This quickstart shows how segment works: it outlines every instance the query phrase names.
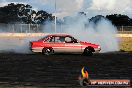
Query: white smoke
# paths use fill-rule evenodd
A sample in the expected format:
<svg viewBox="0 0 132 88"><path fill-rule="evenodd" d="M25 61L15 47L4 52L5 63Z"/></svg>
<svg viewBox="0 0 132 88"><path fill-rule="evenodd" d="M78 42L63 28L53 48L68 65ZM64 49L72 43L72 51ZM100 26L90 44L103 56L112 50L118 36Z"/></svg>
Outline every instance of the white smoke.
<svg viewBox="0 0 132 88"><path fill-rule="evenodd" d="M0 6L2 6L5 2L6 4L9 3L14 2L19 3L17 2L22 3L20 2L26 3L31 5L37 10L45 10L52 13L57 13L56 14L58 18L61 18L67 16L73 16L69 19L66 19L63 26L62 24L61 26L61 30L59 30L57 29L58 32L63 32L68 33L73 35L80 40L82 40L90 42L99 44L102 48L102 52L118 51L118 41L116 37L115 38L116 31L116 27L113 26L108 20L104 19L101 20L96 24L90 22L89 24L88 18L92 17L96 15L102 15L118 13L123 14L121 13L126 14L130 16L130 14L132 10L132 4L131 6L132 1L130 0L89 0L56 0L56 12L55 11L55 0L20 0L22 1L14 0L0 0L1 2ZM22 45L18 44L20 43L20 40L9 41L8 40L6 41L0 42L1 47L0 48L4 50L15 50L15 52L20 52L20 51L24 52L28 52L27 48L29 43L28 42L32 39L21 40L22 44L21 42ZM87 16L77 16L74 14L81 11L83 11L87 13ZM54 30L48 30L50 26L53 23L50 23L46 25L45 28L47 28L47 31L44 32L54 32ZM8 44L14 44L14 48L9 45L4 43L8 41L10 43ZM2 48L2 47L6 47L8 48L6 48ZM51 29L54 29L52 26ZM10 47L8 47L7 46L8 45ZM85 25L86 24L88 25Z"/></svg>
<svg viewBox="0 0 132 88"><path fill-rule="evenodd" d="M10 54L10 52L15 53L24 53L22 54L28 53L26 54L31 53L32 53L30 49L29 43L30 44L29 42L32 41L40 39L40 37L31 37L33 38L26 36L28 37L23 38L15 37L9 36L11 37L6 37L0 38L0 52L7 52L5 53L9 52Z"/></svg>
<svg viewBox="0 0 132 88"><path fill-rule="evenodd" d="M89 22L86 16L75 16L69 19L66 19L65 24L60 26L62 26L62 30L61 28L60 32L63 32L68 33L76 37L77 39L93 43L98 44L100 45L102 50L100 51L103 52L107 52L118 51L119 49L118 44L118 40L115 35L117 34L117 30L115 26L114 27L110 21L103 18L98 22L97 23L97 24L92 23L94 22ZM57 31L59 32L59 30Z"/></svg>

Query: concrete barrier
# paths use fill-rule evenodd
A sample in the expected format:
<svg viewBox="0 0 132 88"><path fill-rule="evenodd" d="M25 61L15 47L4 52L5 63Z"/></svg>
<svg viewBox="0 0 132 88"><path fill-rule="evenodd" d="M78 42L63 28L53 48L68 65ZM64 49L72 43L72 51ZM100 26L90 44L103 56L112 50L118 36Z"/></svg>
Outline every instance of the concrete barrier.
<svg viewBox="0 0 132 88"><path fill-rule="evenodd" d="M117 37L132 37L132 34L116 34Z"/></svg>
<svg viewBox="0 0 132 88"><path fill-rule="evenodd" d="M35 37L44 36L49 33L0 33L0 37Z"/></svg>

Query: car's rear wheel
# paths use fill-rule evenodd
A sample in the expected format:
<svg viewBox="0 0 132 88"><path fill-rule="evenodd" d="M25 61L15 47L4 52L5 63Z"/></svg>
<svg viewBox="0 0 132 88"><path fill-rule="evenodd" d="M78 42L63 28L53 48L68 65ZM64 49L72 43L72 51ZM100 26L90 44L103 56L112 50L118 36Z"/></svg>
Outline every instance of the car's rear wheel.
<svg viewBox="0 0 132 88"><path fill-rule="evenodd" d="M51 48L43 48L42 50L42 54L45 55L50 55L54 53L53 49Z"/></svg>
<svg viewBox="0 0 132 88"><path fill-rule="evenodd" d="M92 56L94 51L94 48L90 47L89 47L85 48L85 49L83 54L87 56Z"/></svg>

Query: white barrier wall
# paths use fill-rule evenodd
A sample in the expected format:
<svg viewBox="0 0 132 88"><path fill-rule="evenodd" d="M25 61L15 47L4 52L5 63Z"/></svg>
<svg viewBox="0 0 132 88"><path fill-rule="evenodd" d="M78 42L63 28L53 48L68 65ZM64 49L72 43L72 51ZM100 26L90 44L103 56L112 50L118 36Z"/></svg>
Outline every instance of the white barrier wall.
<svg viewBox="0 0 132 88"><path fill-rule="evenodd" d="M118 34L115 36L120 37L132 37L132 34Z"/></svg>
<svg viewBox="0 0 132 88"><path fill-rule="evenodd" d="M34 37L43 36L49 33L0 33L0 37Z"/></svg>

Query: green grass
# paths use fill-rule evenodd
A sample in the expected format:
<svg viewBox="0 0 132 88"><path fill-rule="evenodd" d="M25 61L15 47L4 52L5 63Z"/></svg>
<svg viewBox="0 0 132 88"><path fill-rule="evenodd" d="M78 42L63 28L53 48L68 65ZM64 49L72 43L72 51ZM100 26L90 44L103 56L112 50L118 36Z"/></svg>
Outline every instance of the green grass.
<svg viewBox="0 0 132 88"><path fill-rule="evenodd" d="M120 50L122 51L126 51L127 52L132 51L132 41L123 41L125 42L121 42L120 45Z"/></svg>

